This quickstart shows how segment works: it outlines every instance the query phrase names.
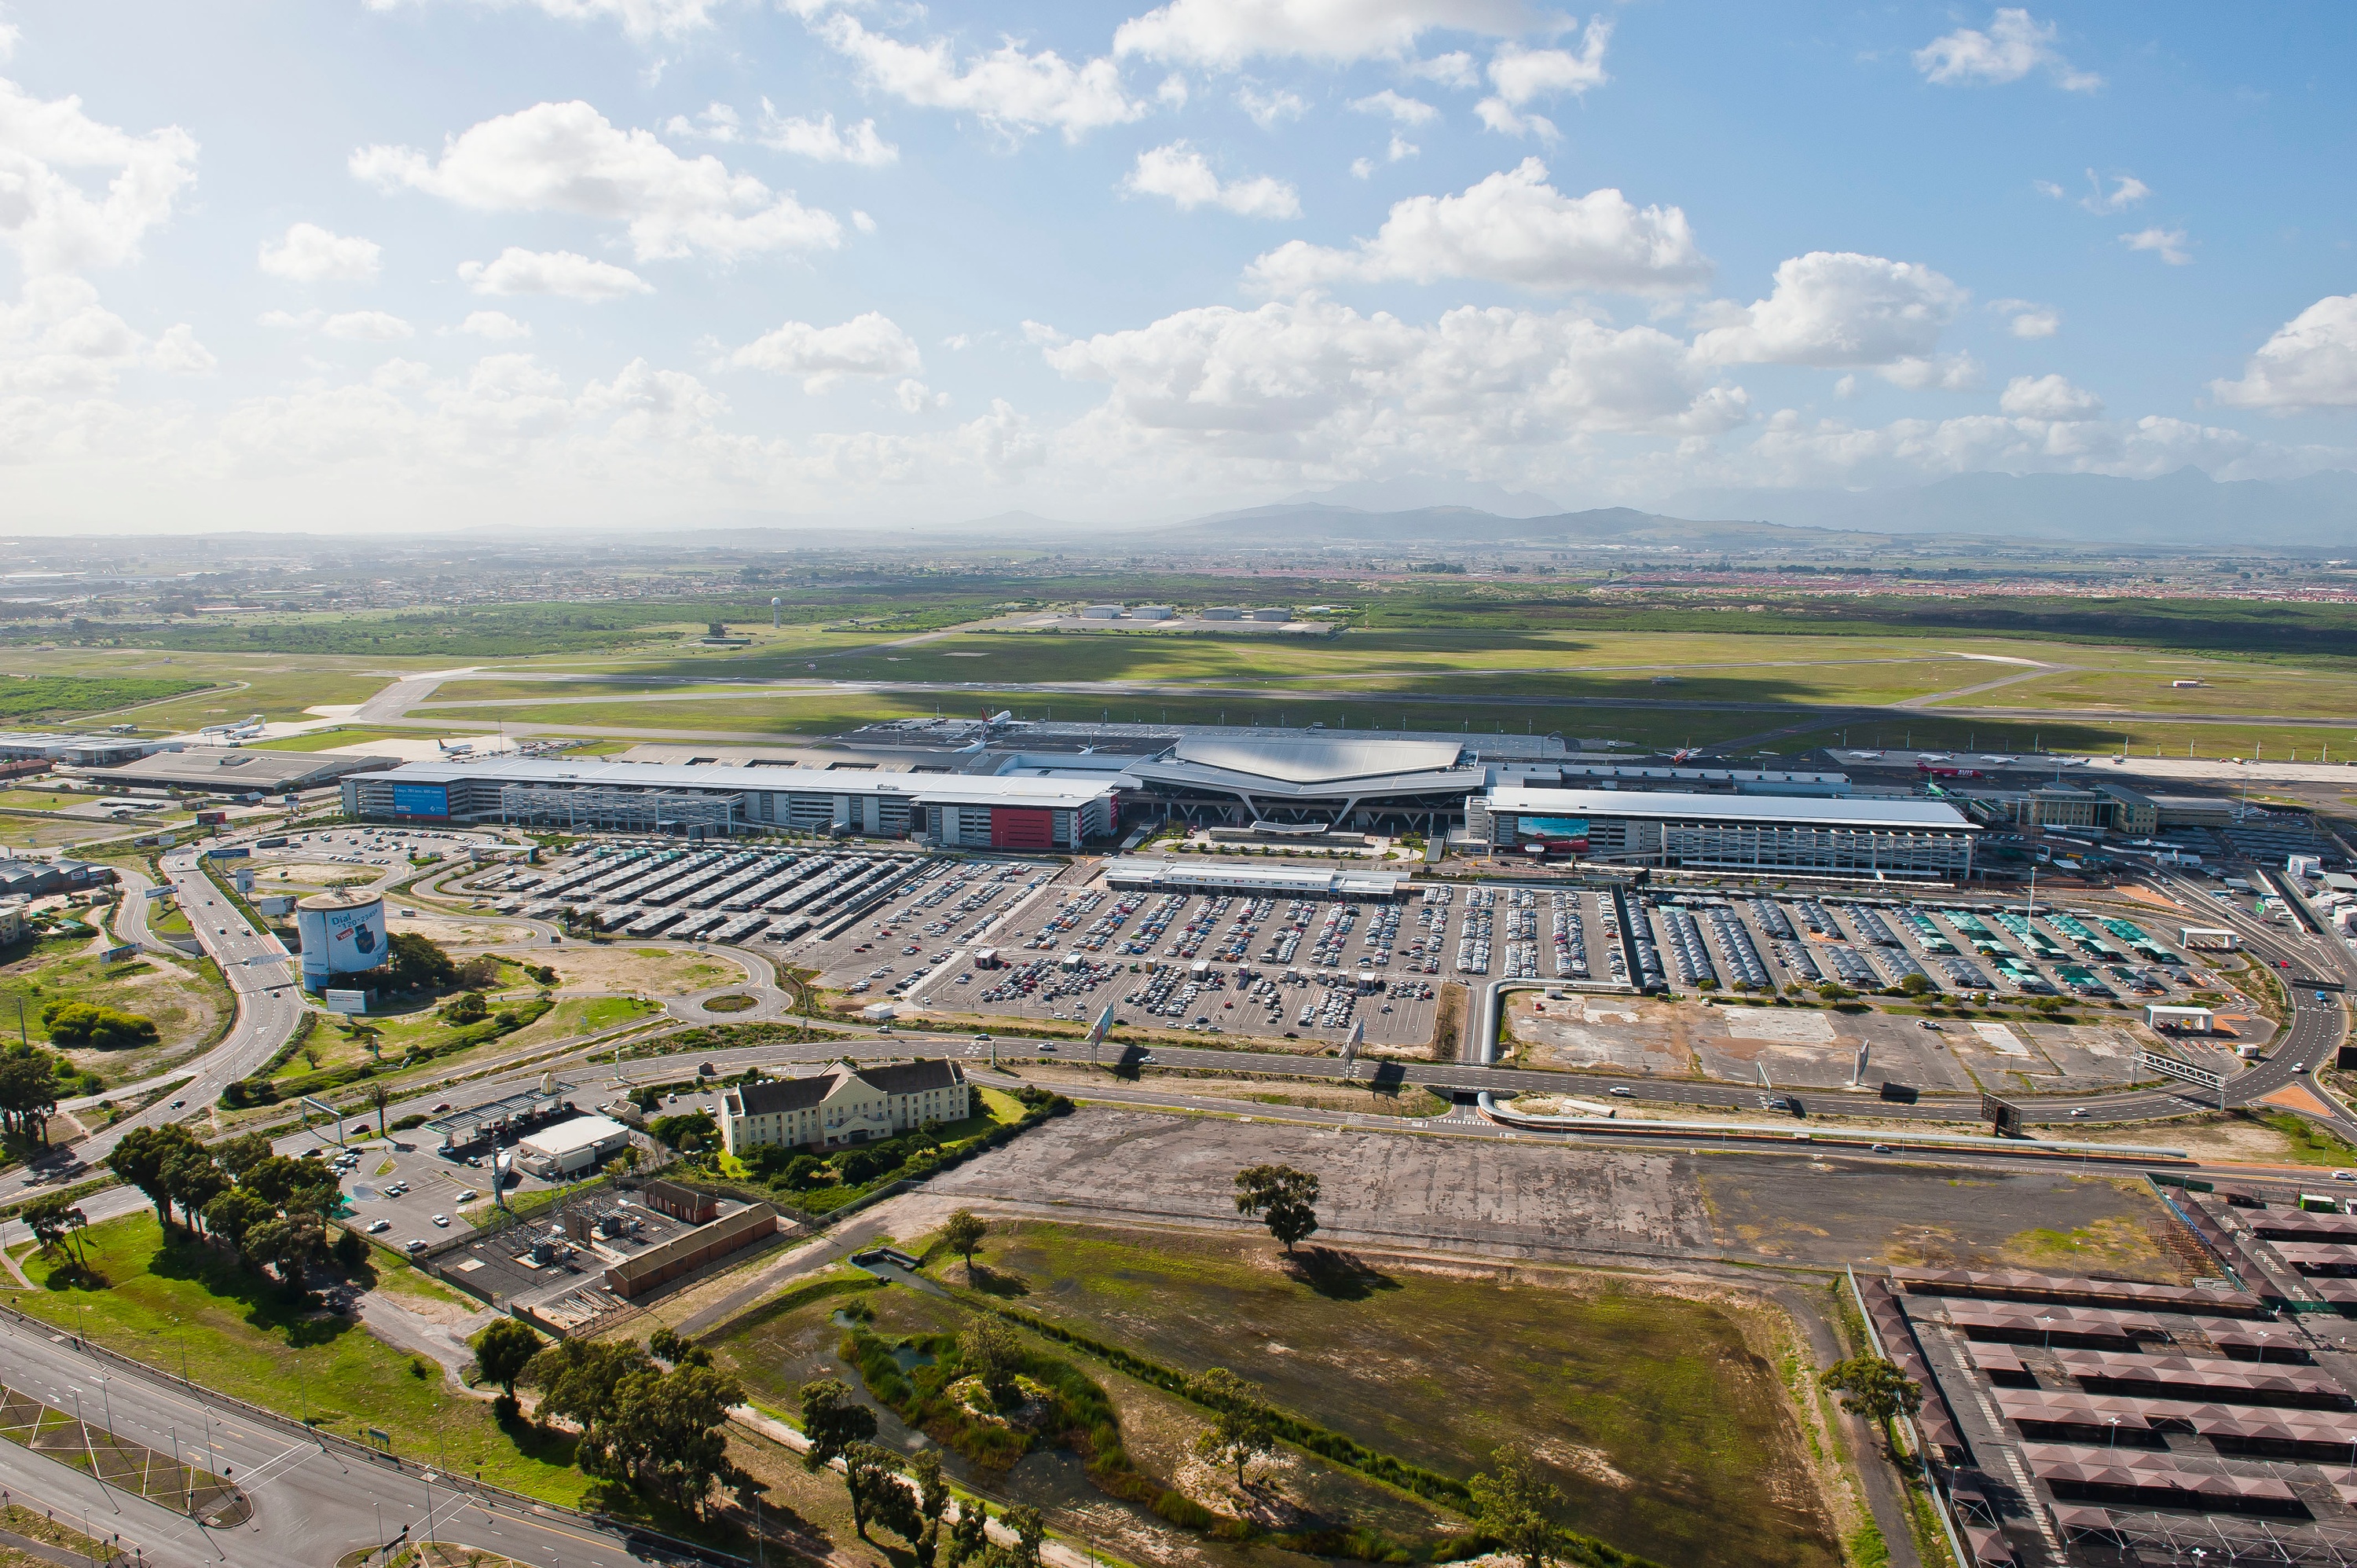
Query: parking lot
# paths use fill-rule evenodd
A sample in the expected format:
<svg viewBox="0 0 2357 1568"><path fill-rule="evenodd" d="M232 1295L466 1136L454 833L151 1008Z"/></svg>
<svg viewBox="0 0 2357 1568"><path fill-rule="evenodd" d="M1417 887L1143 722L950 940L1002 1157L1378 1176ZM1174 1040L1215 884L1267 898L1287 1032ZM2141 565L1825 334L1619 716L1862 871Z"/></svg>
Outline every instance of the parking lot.
<svg viewBox="0 0 2357 1568"><path fill-rule="evenodd" d="M892 926L893 939L870 938L902 995L916 1008L986 1019L1092 1022L1109 1003L1125 1024L1339 1044L1361 1028L1369 1047L1421 1048L1431 1037L1440 982L1454 972L1447 961L1454 910L1444 902L1347 901L1134 891L1070 881L1032 889L985 942L963 942L930 926ZM920 939L916 955L884 950L901 935Z"/></svg>

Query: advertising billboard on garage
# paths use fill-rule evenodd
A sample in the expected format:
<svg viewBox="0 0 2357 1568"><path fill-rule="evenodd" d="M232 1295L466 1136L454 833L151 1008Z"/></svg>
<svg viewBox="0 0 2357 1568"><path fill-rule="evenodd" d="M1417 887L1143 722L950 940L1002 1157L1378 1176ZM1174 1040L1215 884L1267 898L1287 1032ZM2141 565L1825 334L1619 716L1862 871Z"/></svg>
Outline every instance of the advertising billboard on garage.
<svg viewBox="0 0 2357 1568"><path fill-rule="evenodd" d="M1542 843L1552 847L1577 852L1586 850L1588 843L1589 824L1587 819L1549 817L1522 817L1517 819L1516 834L1518 842L1525 843Z"/></svg>
<svg viewBox="0 0 2357 1568"><path fill-rule="evenodd" d="M300 901L296 910L303 977L307 989L320 990L329 976L373 970L387 961L388 950L382 899L372 897L346 901L331 894Z"/></svg>
<svg viewBox="0 0 2357 1568"><path fill-rule="evenodd" d="M448 793L447 785L394 783L393 787L393 811L395 815L445 818L448 815Z"/></svg>

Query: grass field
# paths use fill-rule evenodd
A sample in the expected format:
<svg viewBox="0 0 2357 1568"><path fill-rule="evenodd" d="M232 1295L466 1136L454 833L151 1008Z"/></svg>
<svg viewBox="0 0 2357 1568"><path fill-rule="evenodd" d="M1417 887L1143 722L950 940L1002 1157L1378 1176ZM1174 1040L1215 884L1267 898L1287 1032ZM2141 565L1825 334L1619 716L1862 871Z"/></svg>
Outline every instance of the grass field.
<svg viewBox="0 0 2357 1568"><path fill-rule="evenodd" d="M348 1318L309 1316L273 1282L238 1268L226 1253L178 1235L165 1240L151 1212L92 1226L84 1235L105 1288L76 1290L53 1280L51 1261L28 1258L25 1271L42 1289L22 1299L24 1310L70 1329L86 1324L91 1337L110 1348L178 1373L184 1348L189 1369L209 1385L270 1408L314 1418L325 1428L351 1437L369 1425L393 1434L395 1451L467 1471L479 1464L486 1479L553 1501L578 1504L592 1484L569 1464L570 1444L560 1438L535 1437L519 1426L514 1438L496 1425L488 1404L449 1393L436 1367L419 1376L410 1357L394 1352Z"/></svg>
<svg viewBox="0 0 2357 1568"><path fill-rule="evenodd" d="M46 940L28 948L13 949L0 967L0 1014L13 1029L20 1002L30 1038L43 1040L42 1010L48 1003L61 1000L96 1003L147 1018L157 1026L158 1040L153 1045L107 1050L75 1048L65 1053L77 1068L97 1074L109 1082L129 1081L166 1068L214 1037L234 1009L228 991L199 968L145 956L126 964L102 966L88 952L85 940Z"/></svg>
<svg viewBox="0 0 2357 1568"><path fill-rule="evenodd" d="M1565 1274L1545 1284L1339 1266L1316 1273L1288 1272L1265 1240L1028 1223L1007 1227L985 1244L985 1288L1014 1308L1087 1333L1189 1373L1222 1364L1264 1385L1275 1404L1402 1459L1462 1478L1502 1442L1526 1444L1568 1498L1577 1527L1627 1551L1675 1565L1834 1564L1840 1559L1825 1520L1809 1506L1799 1429L1785 1407L1776 1371L1749 1339L1734 1298L1701 1300L1609 1273ZM955 1283L963 1266L944 1262L934 1272Z"/></svg>
<svg viewBox="0 0 2357 1568"><path fill-rule="evenodd" d="M721 1365L743 1380L755 1402L774 1411L791 1413L802 1381L838 1375L857 1386L859 1375L836 1358L844 1330L837 1311L854 1301L874 1316L869 1328L885 1338L957 1332L973 1315L951 1298L910 1291L866 1289L859 1275L847 1272L791 1290L778 1302L739 1319L705 1342ZM1080 1477L1080 1466L1057 1454L1035 1454L1005 1471L984 1471L950 1451L944 1455L952 1477L999 1496L1041 1506L1053 1525L1140 1563L1305 1563L1312 1560L1268 1546L1249 1550L1179 1529L1135 1506L1112 1501ZM1282 1528L1353 1528L1381 1531L1413 1550L1425 1551L1464 1529L1452 1512L1305 1454L1289 1450L1277 1467L1277 1492L1254 1516ZM1219 1477L1201 1468L1189 1448L1205 1418L1197 1407L1157 1387L1125 1377L1062 1346L1017 1331L1028 1349L1068 1361L1104 1389L1118 1415L1124 1449L1139 1470L1222 1512L1236 1512L1240 1500ZM883 1442L905 1441L908 1430L885 1411Z"/></svg>

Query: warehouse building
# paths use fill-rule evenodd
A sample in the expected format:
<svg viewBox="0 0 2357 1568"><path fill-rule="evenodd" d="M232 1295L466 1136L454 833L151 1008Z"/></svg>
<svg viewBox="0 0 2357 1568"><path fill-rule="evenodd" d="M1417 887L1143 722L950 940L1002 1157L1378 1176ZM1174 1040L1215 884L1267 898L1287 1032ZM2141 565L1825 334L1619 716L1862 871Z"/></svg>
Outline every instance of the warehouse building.
<svg viewBox="0 0 2357 1568"><path fill-rule="evenodd" d="M1555 789L1505 786L1467 804L1492 854L1572 855L1587 861L1695 870L1956 881L1970 876L1975 827L1952 805L1939 800L1852 800L1587 789Z"/></svg>
<svg viewBox="0 0 2357 1568"><path fill-rule="evenodd" d="M662 832L693 831L718 834L784 829L916 837L948 846L1071 851L1112 833L1121 774L1095 770L1078 777L888 773L862 766L817 769L500 757L460 763L414 763L346 780L343 807L349 816L380 821L486 823Z"/></svg>
<svg viewBox="0 0 2357 1568"><path fill-rule="evenodd" d="M157 753L117 766L79 769L92 781L126 786L188 789L219 794L263 796L298 792L361 772L397 768L399 758L382 756L356 756L320 752L267 751L231 746L192 746L180 750Z"/></svg>
<svg viewBox="0 0 2357 1568"><path fill-rule="evenodd" d="M756 1082L729 1090L722 1098L721 1127L725 1149L740 1159L752 1148L772 1144L823 1150L889 1138L932 1122L948 1123L972 1115L971 1090L960 1063L919 1058L909 1062L857 1069L843 1063L822 1074Z"/></svg>

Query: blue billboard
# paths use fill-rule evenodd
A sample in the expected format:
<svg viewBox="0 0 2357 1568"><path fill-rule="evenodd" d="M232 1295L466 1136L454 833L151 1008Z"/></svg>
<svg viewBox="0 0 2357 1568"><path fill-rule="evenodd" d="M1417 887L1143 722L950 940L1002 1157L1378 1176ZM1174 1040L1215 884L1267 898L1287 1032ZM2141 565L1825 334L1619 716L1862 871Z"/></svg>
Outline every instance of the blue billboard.
<svg viewBox="0 0 2357 1568"><path fill-rule="evenodd" d="M409 784L395 783L393 787L393 810L394 814L442 818L449 816L447 787L444 785Z"/></svg>
<svg viewBox="0 0 2357 1568"><path fill-rule="evenodd" d="M1575 850L1584 849L1588 843L1589 824L1587 819L1526 816L1518 818L1515 826L1518 842L1563 845Z"/></svg>

